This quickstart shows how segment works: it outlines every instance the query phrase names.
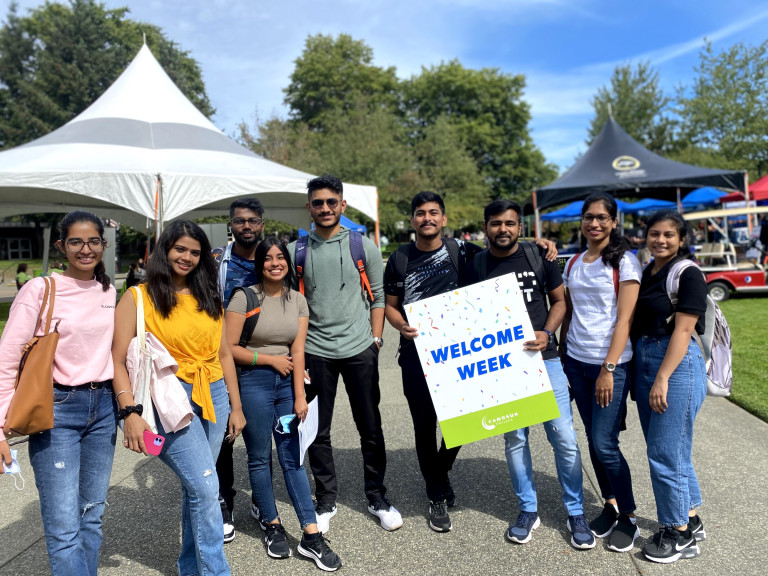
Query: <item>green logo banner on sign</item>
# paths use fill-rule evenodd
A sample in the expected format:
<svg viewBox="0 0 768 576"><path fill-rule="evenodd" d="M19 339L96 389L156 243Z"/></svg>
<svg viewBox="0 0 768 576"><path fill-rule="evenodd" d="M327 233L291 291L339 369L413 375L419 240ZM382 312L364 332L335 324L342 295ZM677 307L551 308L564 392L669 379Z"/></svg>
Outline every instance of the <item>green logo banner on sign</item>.
<svg viewBox="0 0 768 576"><path fill-rule="evenodd" d="M446 445L453 447L560 417L541 353L523 350L524 342L535 338L518 282L513 273L412 303L405 307L408 323L419 330L419 336L414 340Z"/></svg>

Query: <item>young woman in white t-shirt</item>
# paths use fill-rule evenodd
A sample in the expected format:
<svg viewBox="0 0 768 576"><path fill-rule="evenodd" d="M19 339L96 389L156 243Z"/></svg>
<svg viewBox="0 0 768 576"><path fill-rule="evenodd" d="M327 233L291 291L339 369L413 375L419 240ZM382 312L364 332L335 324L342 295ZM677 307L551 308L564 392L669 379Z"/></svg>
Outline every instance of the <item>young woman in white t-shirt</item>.
<svg viewBox="0 0 768 576"><path fill-rule="evenodd" d="M608 538L608 548L619 553L631 550L638 535L634 517L635 504L629 467L619 448L619 435L622 419L625 413L631 373L629 367L632 354L629 331L638 295L641 267L636 257L626 250L626 246L618 231L617 205L612 195L594 194L585 200L582 210L582 234L587 238L587 251L571 258L566 265L564 279L567 290L567 313L561 329L561 341L566 343L567 352L563 356L563 366L586 431L591 459L605 505L602 513L589 524L596 537Z"/></svg>

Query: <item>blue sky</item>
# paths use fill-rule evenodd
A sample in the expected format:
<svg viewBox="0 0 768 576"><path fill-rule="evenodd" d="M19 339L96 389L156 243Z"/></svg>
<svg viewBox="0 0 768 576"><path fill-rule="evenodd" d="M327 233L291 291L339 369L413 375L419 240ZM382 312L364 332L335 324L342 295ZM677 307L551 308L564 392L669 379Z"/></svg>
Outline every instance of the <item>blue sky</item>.
<svg viewBox="0 0 768 576"><path fill-rule="evenodd" d="M373 47L376 65L396 67L399 77L408 77L431 65L457 58L466 68L497 67L508 73L526 75L525 99L531 106L533 139L548 159L565 170L586 147L584 143L592 110L589 102L599 87L608 83L615 65L647 60L659 70L662 87L671 93L677 85L691 83L705 36L719 52L737 42L756 45L768 38L764 30L768 24L768 1L742 0L635 0L377 0L283 1L241 0L104 0L108 7L129 6L132 18L156 24L200 62L210 99L217 111L213 122L229 135L240 121L252 122L258 109L259 116L286 115L282 92L308 35L347 33ZM35 0L20 0L21 10L41 4ZM1 16L5 16L10 0L0 0Z"/></svg>

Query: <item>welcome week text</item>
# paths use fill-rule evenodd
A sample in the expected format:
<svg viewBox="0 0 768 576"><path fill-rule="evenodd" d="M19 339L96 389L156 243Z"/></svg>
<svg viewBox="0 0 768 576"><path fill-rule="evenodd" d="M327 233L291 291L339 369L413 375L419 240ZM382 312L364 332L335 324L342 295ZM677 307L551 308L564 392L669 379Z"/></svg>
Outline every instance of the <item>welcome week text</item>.
<svg viewBox="0 0 768 576"><path fill-rule="evenodd" d="M465 341L429 351L435 363L445 363L449 358L454 359L480 352L486 349L523 339L523 326L520 325L498 331L495 335L491 333ZM508 358L510 353L504 353L490 358L456 367L461 380L512 367Z"/></svg>

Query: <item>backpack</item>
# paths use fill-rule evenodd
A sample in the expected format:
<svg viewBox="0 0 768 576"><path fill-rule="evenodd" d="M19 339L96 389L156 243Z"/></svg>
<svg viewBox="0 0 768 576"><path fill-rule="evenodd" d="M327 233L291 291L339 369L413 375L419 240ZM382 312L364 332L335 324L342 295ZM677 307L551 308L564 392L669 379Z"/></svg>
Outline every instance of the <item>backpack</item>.
<svg viewBox="0 0 768 576"><path fill-rule="evenodd" d="M730 395L732 384L732 345L730 331L724 315L718 305L708 294L705 318L705 332L701 336L694 331L693 336L705 356L707 377L707 394L712 396L725 397ZM666 291L674 309L677 305L680 276L684 270L691 266L697 266L691 259L683 259L673 264L668 274L666 282ZM667 319L668 325L674 318L674 314Z"/></svg>
<svg viewBox="0 0 768 576"><path fill-rule="evenodd" d="M394 265L394 269L397 277L397 281L396 285L398 289L403 289L408 266L411 243L399 246L397 250L389 257L393 259ZM442 241L448 252L451 261L459 276L462 271L459 262L459 245L454 238L443 238Z"/></svg>
<svg viewBox="0 0 768 576"><path fill-rule="evenodd" d="M238 291L244 291L247 302L244 326L238 344L241 347L245 348L250 339L257 324L260 313L260 303L258 297L254 291L249 288L243 287L238 287L233 289L230 298Z"/></svg>
<svg viewBox="0 0 768 576"><path fill-rule="evenodd" d="M361 288L371 304L374 298L368 277L366 271L366 259L363 246L362 235L359 231L349 230L349 242L351 255L360 275L361 284ZM303 278L309 239L308 235L299 238L296 243L295 254L295 265L300 294L305 295L305 287Z"/></svg>
<svg viewBox="0 0 768 576"><path fill-rule="evenodd" d="M620 270L617 268L613 268L613 280L615 293L618 299L620 284ZM570 259L566 271L566 278L570 279L570 273L573 266L577 260L584 254L580 252Z"/></svg>
<svg viewBox="0 0 768 576"><path fill-rule="evenodd" d="M523 250L524 254L529 265L534 273L537 282L542 288L544 295L548 292L541 253L536 245L530 242L520 242L519 245ZM487 261L488 251L484 250L475 256L473 263L474 269L480 281L487 279Z"/></svg>

